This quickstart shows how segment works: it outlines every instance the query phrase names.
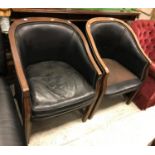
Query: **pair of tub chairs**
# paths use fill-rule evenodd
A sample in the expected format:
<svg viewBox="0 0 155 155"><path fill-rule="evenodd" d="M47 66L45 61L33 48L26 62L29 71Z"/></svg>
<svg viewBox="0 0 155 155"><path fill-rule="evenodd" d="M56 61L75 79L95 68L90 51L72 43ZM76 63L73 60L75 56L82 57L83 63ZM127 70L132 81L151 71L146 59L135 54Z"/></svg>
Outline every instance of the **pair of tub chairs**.
<svg viewBox="0 0 155 155"><path fill-rule="evenodd" d="M128 101L132 100L145 78L150 63L139 44L135 35L129 26L121 20L110 18L98 18L90 19L86 25L86 38L79 28L69 21L60 19L50 18L28 18L16 20L11 26L9 33L9 39L17 76L17 80L15 86L16 97L23 117L23 121L27 142L29 139L32 120L43 119L45 118L58 116L74 110L81 110L83 116L82 120L85 121L93 116L98 106L102 103L105 96L128 95Z"/></svg>

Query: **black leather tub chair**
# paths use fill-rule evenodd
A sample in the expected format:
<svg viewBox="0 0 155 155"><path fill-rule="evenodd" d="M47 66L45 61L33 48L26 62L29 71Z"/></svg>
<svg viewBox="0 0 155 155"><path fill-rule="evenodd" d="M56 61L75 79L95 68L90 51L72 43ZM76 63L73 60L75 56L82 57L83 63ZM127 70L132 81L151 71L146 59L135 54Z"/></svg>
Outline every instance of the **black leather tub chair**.
<svg viewBox="0 0 155 155"><path fill-rule="evenodd" d="M11 92L10 88L5 79L6 69L5 61L4 48L3 50L2 35L0 31L0 146L19 146L26 145L26 141L24 137L24 131L20 122L15 105Z"/></svg>
<svg viewBox="0 0 155 155"><path fill-rule="evenodd" d="M31 125L31 120L36 120L45 118L58 116L71 111L82 109L84 114L83 121L86 121L91 107L95 104L99 94L99 89L102 73L96 63L92 56L85 38L81 31L73 24L69 21L51 18L27 18L15 21L11 26L9 33L9 38L13 57L19 84L17 87L16 92L19 103L22 102L21 109L23 115L23 119L25 127L25 133L28 141L29 140Z"/></svg>
<svg viewBox="0 0 155 155"><path fill-rule="evenodd" d="M130 27L126 23L122 21L117 19L111 18L97 17L99 18L94 18L89 20L86 25L86 32L88 40L92 50L92 53L98 65L102 71L104 78L102 86L102 92L98 101L92 109L92 111L89 117L90 119L93 115L99 105L103 100L104 96L109 97L120 95L128 94L129 98L128 97L127 104L131 101L137 92L147 74L148 68L150 61L145 54L142 49L134 33Z"/></svg>

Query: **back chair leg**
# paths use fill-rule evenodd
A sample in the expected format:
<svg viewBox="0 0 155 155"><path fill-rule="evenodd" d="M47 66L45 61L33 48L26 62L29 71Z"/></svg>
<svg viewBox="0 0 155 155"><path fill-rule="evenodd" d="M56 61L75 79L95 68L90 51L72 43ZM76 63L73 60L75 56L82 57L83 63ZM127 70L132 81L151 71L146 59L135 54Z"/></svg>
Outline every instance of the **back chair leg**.
<svg viewBox="0 0 155 155"><path fill-rule="evenodd" d="M99 93L101 92L99 90L98 93L94 99L94 103L86 107L86 108L83 115L82 121L85 122L86 122L86 121L89 117L96 104L97 104L100 97Z"/></svg>
<svg viewBox="0 0 155 155"><path fill-rule="evenodd" d="M83 121L86 121L88 118L91 119L96 111L101 102L102 99L100 98L103 98L104 94L104 91L103 91L101 86L103 85L103 77L99 80L98 80L96 89L97 91L98 92L94 101L94 104L92 104L88 107L87 107L85 115L83 118Z"/></svg>
<svg viewBox="0 0 155 155"><path fill-rule="evenodd" d="M128 99L127 98L126 104L130 104L134 98L137 94L139 90L139 89L134 92L132 92Z"/></svg>
<svg viewBox="0 0 155 155"><path fill-rule="evenodd" d="M88 118L91 119L92 119L100 104L103 102L104 92L102 92L102 93L97 100L96 103L92 108L90 114Z"/></svg>

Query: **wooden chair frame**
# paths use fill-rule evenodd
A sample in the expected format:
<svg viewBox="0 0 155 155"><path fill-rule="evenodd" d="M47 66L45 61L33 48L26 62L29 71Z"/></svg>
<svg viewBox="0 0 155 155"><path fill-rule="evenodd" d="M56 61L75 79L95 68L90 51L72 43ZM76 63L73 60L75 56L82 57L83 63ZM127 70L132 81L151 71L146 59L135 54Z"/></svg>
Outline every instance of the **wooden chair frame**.
<svg viewBox="0 0 155 155"><path fill-rule="evenodd" d="M97 18L93 18L87 21L86 26L86 31L87 37L89 41L91 44L93 54L101 65L102 70L104 70L105 74L104 78L103 76L102 88L101 92L100 97L94 106L93 108L92 106L91 112L89 116L89 119L93 117L94 115L94 114L101 103L106 89L107 87L107 85L106 85L109 74L109 70L105 63L102 59L97 48L95 44L95 42L91 33L91 26L93 23L100 22L116 22L122 25L128 30L129 30L134 39L137 46L141 52L141 53L148 62L149 65L144 68L143 73L141 79L142 80L144 80L146 77L148 73L148 67L152 62L149 58L145 53L142 48L139 42L137 37L130 26L123 21L118 19L113 18L99 17L95 17ZM137 93L139 89L137 89L129 98L127 101L127 104L129 104L135 96Z"/></svg>
<svg viewBox="0 0 155 155"><path fill-rule="evenodd" d="M24 110L23 123L25 131L26 139L27 137L27 142L29 142L29 139L31 130L31 108L30 89L27 80L25 76L20 58L17 47L16 46L15 36L14 35L17 27L22 24L26 23L37 22L49 22L54 23L52 22L64 23L73 27L75 31L79 34L83 42L84 46L85 47L87 56L91 63L93 68L95 69L98 76L99 77L101 77L97 80L96 87L96 94L94 103L90 104L90 105L86 110L83 116L83 121L86 121L90 114L92 107L94 107L94 104L96 104L96 99L97 101L100 91L100 83L102 80L102 73L100 69L96 63L91 53L87 42L83 34L80 29L69 21L55 18L41 17L32 17L30 18L26 18L17 20L12 24L10 29L9 32L9 37L11 48L11 50L14 62L16 72L19 83L22 93L22 99Z"/></svg>

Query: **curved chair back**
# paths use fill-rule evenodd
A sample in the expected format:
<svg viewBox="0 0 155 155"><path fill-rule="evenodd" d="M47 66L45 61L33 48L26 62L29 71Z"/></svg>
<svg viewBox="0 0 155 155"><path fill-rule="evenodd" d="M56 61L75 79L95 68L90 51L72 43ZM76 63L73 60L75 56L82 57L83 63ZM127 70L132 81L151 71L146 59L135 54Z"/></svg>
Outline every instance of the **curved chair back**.
<svg viewBox="0 0 155 155"><path fill-rule="evenodd" d="M79 109L84 109L83 121L86 121L93 106L96 102L100 93L102 74L91 53L87 42L83 34L80 29L69 21L60 19L43 17L31 17L33 18L28 18L16 20L10 27L9 34L10 44L18 80L17 79L16 91L18 103L22 102L23 118L25 133L28 142L31 128L31 121L34 119L38 119L58 116Z"/></svg>
<svg viewBox="0 0 155 155"><path fill-rule="evenodd" d="M86 27L87 34L92 46L93 52L95 52L95 55L98 55L98 59L100 60L99 56L100 57L113 59L119 62L128 69L140 78L143 79L143 73L147 67L148 65L146 56L137 40L136 36L132 30L126 23L122 21L117 19L111 18L97 17L99 18L94 18L88 21ZM100 61L98 64L102 64L105 63ZM105 68L104 66L104 70L107 70L106 66ZM140 59L138 58L141 57Z"/></svg>
<svg viewBox="0 0 155 155"><path fill-rule="evenodd" d="M72 66L78 71L85 76L88 82L92 84L94 81L93 77L91 75L93 71L93 67L91 63L93 59L89 53L89 48L87 43L81 31L73 24L69 21L60 19L52 18L39 17L37 18L30 18L22 19L17 21L12 26L10 34L11 34L10 40L12 40L13 44L15 44L13 51L17 51L20 56L21 61L23 68L25 68L32 64L43 61L48 61L50 60L55 61L60 61L65 62ZM92 70L88 72L86 72L87 68L90 64L92 66ZM91 59L87 59L88 56ZM85 65L85 62L87 62L87 65ZM80 58L80 62L79 64L79 60ZM95 84L94 82L94 86L95 88ZM97 65L96 68L98 68Z"/></svg>
<svg viewBox="0 0 155 155"><path fill-rule="evenodd" d="M97 17L89 20L86 25L86 31L87 37L95 59L97 63L101 69L103 73L104 78L102 87L102 91L98 103L94 107L90 115L90 119L93 116L96 110L100 103L103 103L104 96L115 96L125 94L132 94L127 101L128 104L133 98L141 84L147 75L148 67L151 61L147 57L143 51L134 33L130 27L124 22L118 19L101 17Z"/></svg>
<svg viewBox="0 0 155 155"><path fill-rule="evenodd" d="M83 46L79 36L78 35L75 30L71 26L66 23L62 22L58 20L58 21L54 22L34 21L31 23L27 23L21 24L17 27L15 31L15 35L16 43L19 49L20 54L22 59L22 62L24 62L24 66L27 66L37 62L43 61L54 60L67 61L67 58L72 56L73 54L78 53L80 52L82 54L86 52L82 52L84 50L84 46ZM74 58L70 60L72 60L75 58L73 57Z"/></svg>

